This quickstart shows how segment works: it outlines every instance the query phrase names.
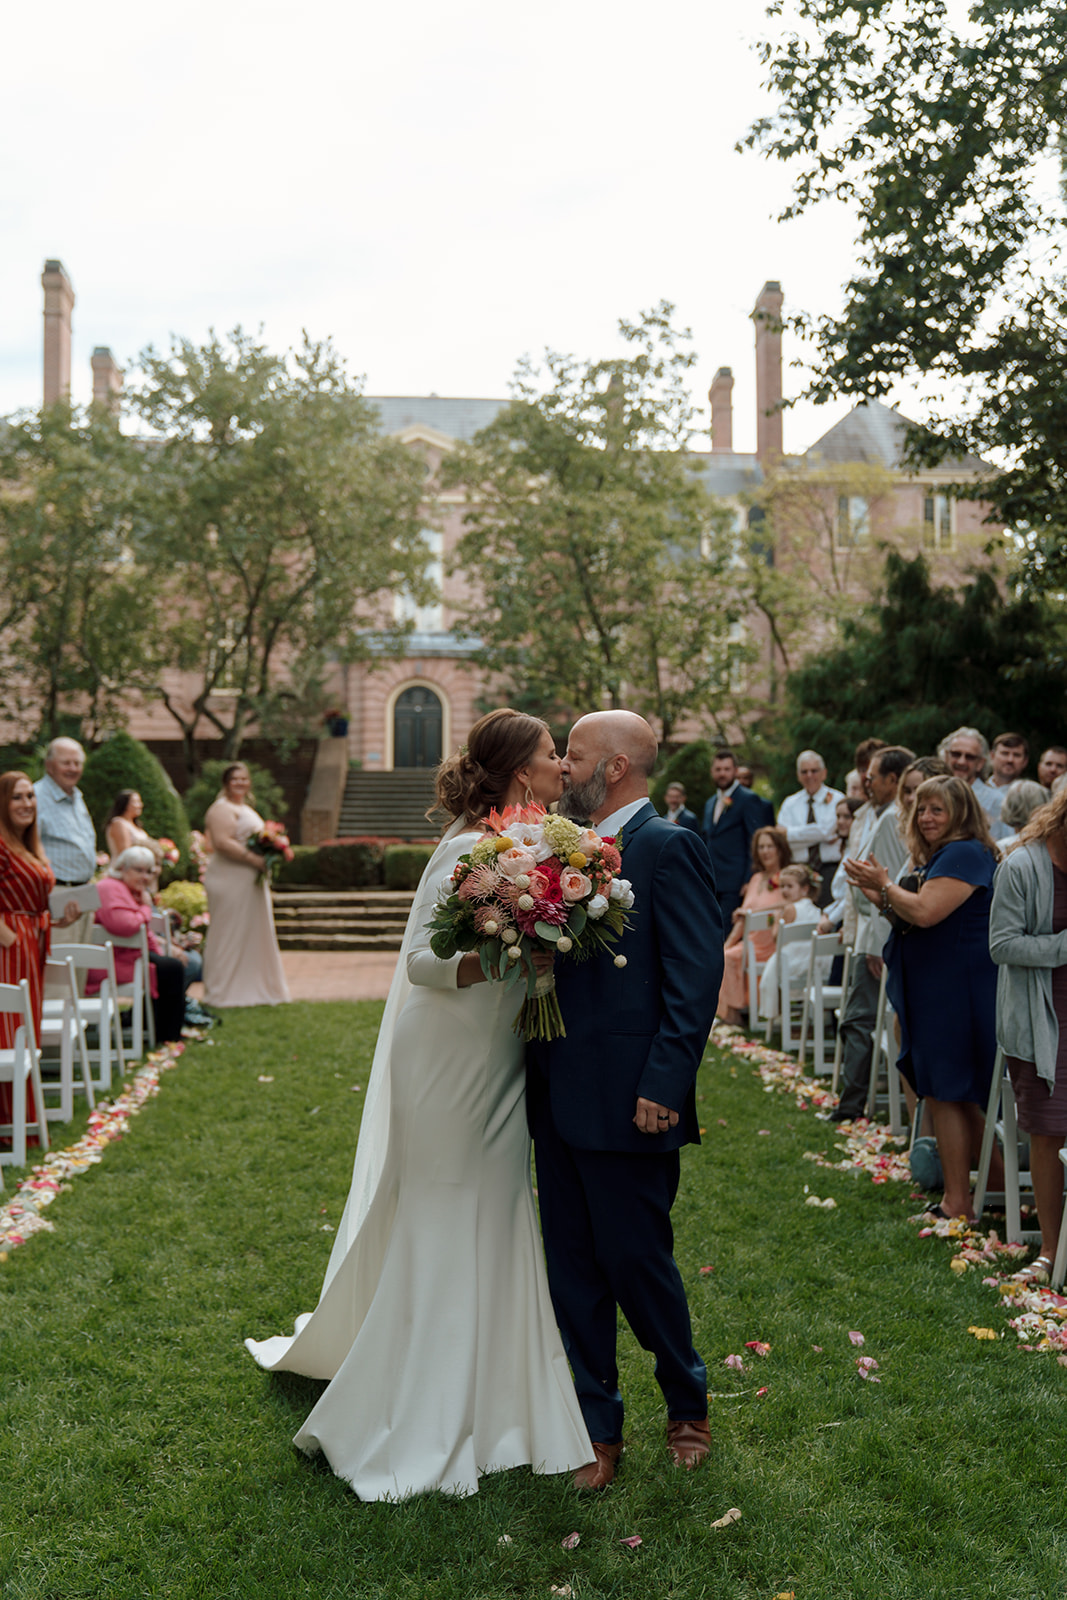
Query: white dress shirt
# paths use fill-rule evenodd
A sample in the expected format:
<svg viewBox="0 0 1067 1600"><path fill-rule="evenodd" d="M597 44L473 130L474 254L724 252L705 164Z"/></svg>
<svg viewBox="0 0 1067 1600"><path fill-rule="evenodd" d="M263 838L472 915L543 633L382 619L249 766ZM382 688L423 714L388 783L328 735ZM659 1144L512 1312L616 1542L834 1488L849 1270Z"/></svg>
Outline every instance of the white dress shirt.
<svg viewBox="0 0 1067 1600"><path fill-rule="evenodd" d="M617 837L620 831L631 818L648 803L648 796L633 801L619 808L601 821L592 825L595 832L602 837Z"/></svg>
<svg viewBox="0 0 1067 1600"><path fill-rule="evenodd" d="M807 862L809 848L818 844L822 863L836 863L841 855L837 833L836 806L844 797L841 792L824 784L812 797L803 789L789 796L783 801L778 814L778 826L785 829L792 851L794 862ZM814 802L815 823L807 822L809 799Z"/></svg>
<svg viewBox="0 0 1067 1600"><path fill-rule="evenodd" d="M712 820L714 824L719 821L725 807L725 800L732 797L735 791L740 785L740 780L736 779L727 789L718 791L713 812Z"/></svg>

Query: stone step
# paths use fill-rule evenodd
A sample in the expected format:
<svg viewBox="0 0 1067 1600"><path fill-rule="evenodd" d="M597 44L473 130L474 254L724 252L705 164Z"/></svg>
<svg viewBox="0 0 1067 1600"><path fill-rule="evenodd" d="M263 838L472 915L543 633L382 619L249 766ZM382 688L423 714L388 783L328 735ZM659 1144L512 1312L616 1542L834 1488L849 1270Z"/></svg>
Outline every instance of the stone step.
<svg viewBox="0 0 1067 1600"><path fill-rule="evenodd" d="M358 836L362 834L408 838L430 838L436 831L424 814L434 801L434 775L431 769L396 769L390 772L366 772L355 770L349 772L339 821L339 836Z"/></svg>
<svg viewBox="0 0 1067 1600"><path fill-rule="evenodd" d="M283 950L304 950L328 952L363 951L399 951L402 943L402 930L395 933L372 934L368 933L321 933L285 932L278 929L278 945Z"/></svg>
<svg viewBox="0 0 1067 1600"><path fill-rule="evenodd" d="M410 890L361 889L349 890L335 890L326 888L298 887L283 886L274 886L273 891L275 910L282 904L306 904L318 906L326 904L339 904L348 905L363 904L392 909L409 910L414 898L414 892Z"/></svg>

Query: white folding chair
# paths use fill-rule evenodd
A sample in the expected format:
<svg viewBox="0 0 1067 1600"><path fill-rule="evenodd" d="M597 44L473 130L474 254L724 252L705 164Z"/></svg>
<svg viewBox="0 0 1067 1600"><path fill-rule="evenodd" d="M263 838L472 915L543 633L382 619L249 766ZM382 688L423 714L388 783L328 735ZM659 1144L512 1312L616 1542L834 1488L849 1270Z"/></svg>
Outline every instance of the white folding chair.
<svg viewBox="0 0 1067 1600"><path fill-rule="evenodd" d="M883 961L874 1028L871 1034L872 1041L871 1064L866 1110L867 1116L874 1121L878 1104L878 1080L884 1064L890 1132L895 1136L901 1135L904 1130L901 1108L902 1096L899 1071L896 1065L898 1052L893 1020L894 1014L887 995L888 968Z"/></svg>
<svg viewBox="0 0 1067 1600"><path fill-rule="evenodd" d="M759 1010L758 998L759 980L767 963L757 959L754 940L749 936L755 932L775 929L779 914L775 911L749 911L743 915L743 936L747 979L749 1016L748 1025L753 1032L758 1026Z"/></svg>
<svg viewBox="0 0 1067 1600"><path fill-rule="evenodd" d="M802 985L806 987L805 979L800 979L800 985L794 987L790 980L789 963L785 958L785 953L791 945L811 943L816 936L814 923L783 924L779 926L777 938L779 1003L780 1011L781 1045L782 1052L791 1052L799 1048L799 1032L794 1036L793 1029L792 1004L794 997L803 993ZM770 1039L772 1019L768 1018L766 1037ZM805 962L805 974L808 966Z"/></svg>
<svg viewBox="0 0 1067 1600"><path fill-rule="evenodd" d="M36 1133L42 1153L47 1152L49 1145L44 1097L39 1068L39 1052L36 1040L27 979L23 979L16 985L0 984L0 1013L16 1017L17 1023L12 1045L0 1050L0 1083L10 1084L12 1101L11 1122L0 1123L0 1136L12 1138L12 1150L0 1152L0 1163L22 1167L26 1165L27 1139L30 1129ZM32 1088L35 1110L34 1120L30 1121L27 1115L27 1087Z"/></svg>
<svg viewBox="0 0 1067 1600"><path fill-rule="evenodd" d="M1050 1287L1059 1293L1067 1273L1067 1183L1065 1183L1065 1198L1056 1252L1050 1279ZM1059 1159L1067 1170L1067 1145L1059 1150Z"/></svg>
<svg viewBox="0 0 1067 1600"><path fill-rule="evenodd" d="M813 1071L817 1074L827 1074L831 1069L833 1061L827 1062L825 1050L825 1015L843 1005L844 990L842 985L823 984L822 977L827 962L842 953L840 933L836 931L826 934L816 934L811 941L801 1023L798 1059L802 1064L806 1059L808 1034L810 1025L813 1039Z"/></svg>
<svg viewBox="0 0 1067 1600"><path fill-rule="evenodd" d="M76 971L103 970L105 975L97 994L92 997L78 994L78 1015L83 1026L95 1026L97 1031L97 1047L87 1047L90 1065L98 1065L98 1075L91 1079L94 1090L109 1091L111 1084L113 1050L120 1076L125 1073L126 1067L121 1021L116 995L117 984L112 943L108 939L102 946L95 944L52 944L52 958L70 960Z"/></svg>
<svg viewBox="0 0 1067 1600"><path fill-rule="evenodd" d="M1008 1243L1037 1242L1040 1238L1040 1230L1023 1230L1021 1218L1021 1189L1033 1190L1029 1172L1021 1173L1019 1165L1018 1132L1015 1098L1003 1050L998 1048L995 1059L982 1143L974 1189L974 1211L979 1218L986 1203L997 1198L988 1192L987 1185L995 1138L999 1132L1001 1136L1005 1179L1004 1195L1005 1217L1005 1238Z"/></svg>
<svg viewBox="0 0 1067 1600"><path fill-rule="evenodd" d="M42 1051L46 1045L59 1045L59 1082L41 1077L46 1095L59 1091L59 1106L46 1109L47 1120L69 1122L73 1119L74 1071L74 1051L78 1051L82 1089L90 1111L95 1105L84 1026L79 1011L79 999L73 963L69 960L50 959L45 962L43 1003L40 1036Z"/></svg>
<svg viewBox="0 0 1067 1600"><path fill-rule="evenodd" d="M843 1058L843 1037L841 1025L848 997L851 974L855 953L850 946L845 946L844 951L840 1003L833 1008L836 1033L832 1067L831 1090L837 1094Z"/></svg>
<svg viewBox="0 0 1067 1600"><path fill-rule="evenodd" d="M148 926L150 931L158 937L163 945L163 954L167 956L173 956L172 931L172 920L171 913L166 909L152 910L150 921Z"/></svg>
<svg viewBox="0 0 1067 1600"><path fill-rule="evenodd" d="M132 948L138 952L130 981L117 985L116 994L119 998L129 998L132 1002L131 1025L131 1053L136 1060L144 1056L144 1041L146 1024L150 1050L156 1046L154 1013L151 1004L149 969L149 952L146 927L142 924L137 933L127 936L116 935L99 926L92 930L94 943L101 944L110 942L114 948Z"/></svg>

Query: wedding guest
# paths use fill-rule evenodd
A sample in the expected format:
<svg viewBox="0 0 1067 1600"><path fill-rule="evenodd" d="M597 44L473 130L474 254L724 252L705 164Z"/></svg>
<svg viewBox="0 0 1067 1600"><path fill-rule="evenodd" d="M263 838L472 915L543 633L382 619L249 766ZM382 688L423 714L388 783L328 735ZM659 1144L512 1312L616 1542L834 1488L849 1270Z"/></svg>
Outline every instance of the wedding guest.
<svg viewBox="0 0 1067 1600"><path fill-rule="evenodd" d="M734 911L740 904L744 887L751 870L751 842L758 823L752 794L739 782L736 760L732 750L724 747L716 750L711 763L711 775L716 792L705 804L702 831L714 869L716 890L724 926L728 928Z"/></svg>
<svg viewBox="0 0 1067 1600"><path fill-rule="evenodd" d="M1067 748L1060 746L1050 746L1043 752L1037 766L1037 781L1051 790L1056 780L1067 774Z"/></svg>
<svg viewBox="0 0 1067 1600"><path fill-rule="evenodd" d="M1014 782L1005 790L1001 812L1001 821L1004 828L1008 830L997 842L1003 852L1014 846L1022 829L1026 827L1033 813L1048 802L1051 797L1049 791L1041 785L1030 780L1021 779Z"/></svg>
<svg viewBox="0 0 1067 1600"><path fill-rule="evenodd" d="M836 803L845 796L826 784L826 767L821 755L812 750L804 750L797 758L796 769L801 788L784 800L778 814L778 826L785 829L792 849L794 862L805 862L821 877L825 904L831 899L830 889L834 868L840 859L840 848L837 834Z"/></svg>
<svg viewBox="0 0 1067 1600"><path fill-rule="evenodd" d="M906 846L909 815L918 789L927 778L950 776L947 764L939 756L923 756L915 759L902 775L898 789L898 828ZM912 865L909 860L905 864L904 872Z"/></svg>
<svg viewBox="0 0 1067 1600"><path fill-rule="evenodd" d="M872 736L858 742L854 751L854 769L861 781L862 795L846 839L840 848L840 858L830 882L830 891L826 911L835 908L833 919L827 914L820 923L818 932L827 933L837 926L841 927L843 945L852 948L856 934L856 914L844 866L845 859L863 855L863 847L875 820L869 800L867 780L871 759L876 751L886 747L886 741Z"/></svg>
<svg viewBox="0 0 1067 1600"><path fill-rule="evenodd" d="M14 985L27 979L33 1021L39 1037L42 1010L44 969L50 948L52 927L69 928L80 917L76 903L67 904L63 918L53 921L49 911L49 896L56 882L40 841L37 823L37 797L28 776L12 770L0 775L0 983ZM11 1049L19 1023L15 1015L0 1013L0 1048ZM9 1124L12 1119L12 1085L0 1083L0 1122ZM27 1084L27 1121L37 1118L32 1088Z"/></svg>
<svg viewBox="0 0 1067 1600"><path fill-rule="evenodd" d="M841 1017L842 1069L839 1106L830 1114L833 1122L851 1121L863 1115L868 1095L875 1024L882 973L883 951L891 926L861 891L852 887L856 924L848 994ZM870 792L871 825L861 845L861 856L847 860L844 868L851 884L855 860L879 863L894 880L904 864L906 852L898 830L897 790L902 776L914 760L914 753L903 746L887 746L876 751L871 761L867 781Z"/></svg>
<svg viewBox="0 0 1067 1600"><path fill-rule="evenodd" d="M775 827L761 827L752 838L752 869L741 905L734 913L733 925L724 945L724 973L716 1014L729 1024L740 1025L749 1006L744 935L744 913L775 909L784 903L781 891L781 872L792 863L789 841L783 831ZM757 962L765 962L773 952L775 940L774 929L764 929L750 934Z"/></svg>
<svg viewBox="0 0 1067 1600"><path fill-rule="evenodd" d="M837 831L842 853L842 862L835 872L833 883L834 896L824 910L817 930L821 935L841 926L847 901L847 879L844 875L843 862L848 853L848 842L852 834L854 819L862 807L870 803L853 797L845 797L836 805ZM845 892L838 896L836 892L839 873L844 884Z"/></svg>
<svg viewBox="0 0 1067 1600"><path fill-rule="evenodd" d="M135 846L149 849L157 859L157 864L161 864L163 857L162 848L140 824L139 819L143 813L143 801L138 791L131 789L123 789L116 794L105 828L105 838L113 861L126 849Z"/></svg>
<svg viewBox="0 0 1067 1600"><path fill-rule="evenodd" d="M251 780L247 767L239 762L229 765L222 774L222 791L206 814L204 834L212 852L203 880L209 901L210 923L204 959L205 1002L220 1008L285 1003L290 999L276 937L268 881L268 859L249 847L249 840L262 831L263 821L251 804Z"/></svg>
<svg viewBox="0 0 1067 1600"><path fill-rule="evenodd" d="M997 1039L1006 1056L1016 1102L1019 1128L1030 1138L1030 1167L1041 1233L1040 1254L1015 1276L1020 1282L1047 1283L1058 1244L1063 1202L1063 1169L1058 1153L1067 1136L1067 793L1066 789L1032 815L1017 843L995 874L990 921L990 954L998 967L996 1019Z"/></svg>
<svg viewBox="0 0 1067 1600"><path fill-rule="evenodd" d="M943 738L936 752L947 764L951 773L970 785L989 822L991 835L995 841L1005 832L1000 823L1000 813L1003 797L1002 791L985 780L990 770L989 745L983 735L975 728L961 727Z"/></svg>
<svg viewBox="0 0 1067 1600"><path fill-rule="evenodd" d="M819 911L816 901L820 886L818 875L806 864L789 864L782 870L780 884L783 904L774 933L775 947L759 980L759 1015L774 1020L781 1012L780 971L784 962L789 992L801 985L808 967L809 953L806 942L791 943L783 952L777 948L777 932L783 926L819 922ZM830 961L824 967L829 971Z"/></svg>
<svg viewBox="0 0 1067 1600"><path fill-rule="evenodd" d="M665 816L668 821L695 832L700 832L700 823L695 813L686 806L686 789L679 783L673 783L667 786L664 797L666 808Z"/></svg>
<svg viewBox="0 0 1067 1600"><path fill-rule="evenodd" d="M91 880L96 869L96 838L94 825L78 785L84 768L86 752L75 739L60 737L52 740L47 748L44 762L45 774L34 786L37 802L37 824L42 846L59 887L80 888ZM90 941L93 911L82 913L70 928L68 943L84 943Z"/></svg>
<svg viewBox="0 0 1067 1600"><path fill-rule="evenodd" d="M989 952L989 913L992 880L998 854L984 812L967 781L954 776L927 779L918 789L910 815L906 842L921 879L917 891L895 883L885 866L874 861L850 863L849 878L884 914L893 913L898 921L884 953L889 967L889 996L902 1028L898 1067L931 1111L944 1180L944 1199L932 1211L935 1216L973 1218L969 1174L980 1149L995 1054L995 970Z"/></svg>
<svg viewBox="0 0 1067 1600"><path fill-rule="evenodd" d="M106 874L99 882L100 906L95 915L96 923L117 937L128 938L150 924L153 909L148 887L157 869L153 851L135 844L120 853L110 864ZM149 966L148 980L157 1043L179 1040L185 1015L185 989L189 980L185 951L168 957L159 938L148 930ZM113 948L117 982L121 985L132 981L139 954L137 947L120 945ZM96 994L107 975L104 969L89 969L85 993Z"/></svg>
<svg viewBox="0 0 1067 1600"><path fill-rule="evenodd" d="M1029 747L1027 741L1018 733L1006 732L999 735L993 740L990 753L991 771L989 780L992 786L1005 789L1024 776L1029 758Z"/></svg>

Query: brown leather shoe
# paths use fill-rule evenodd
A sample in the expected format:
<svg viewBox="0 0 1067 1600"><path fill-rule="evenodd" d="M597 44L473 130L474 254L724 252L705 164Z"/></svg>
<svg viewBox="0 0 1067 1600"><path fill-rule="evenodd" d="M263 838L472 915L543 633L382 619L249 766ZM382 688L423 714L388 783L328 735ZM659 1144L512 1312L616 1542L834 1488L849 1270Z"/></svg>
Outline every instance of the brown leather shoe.
<svg viewBox="0 0 1067 1600"><path fill-rule="evenodd" d="M691 1469L699 1465L710 1452L710 1431L708 1419L698 1421L690 1420L668 1421L667 1432L667 1446L674 1465Z"/></svg>
<svg viewBox="0 0 1067 1600"><path fill-rule="evenodd" d="M610 1485L614 1478L617 1463L622 1453L623 1443L609 1444L593 1441L595 1459L575 1472L573 1478L574 1488L581 1490L601 1490Z"/></svg>

